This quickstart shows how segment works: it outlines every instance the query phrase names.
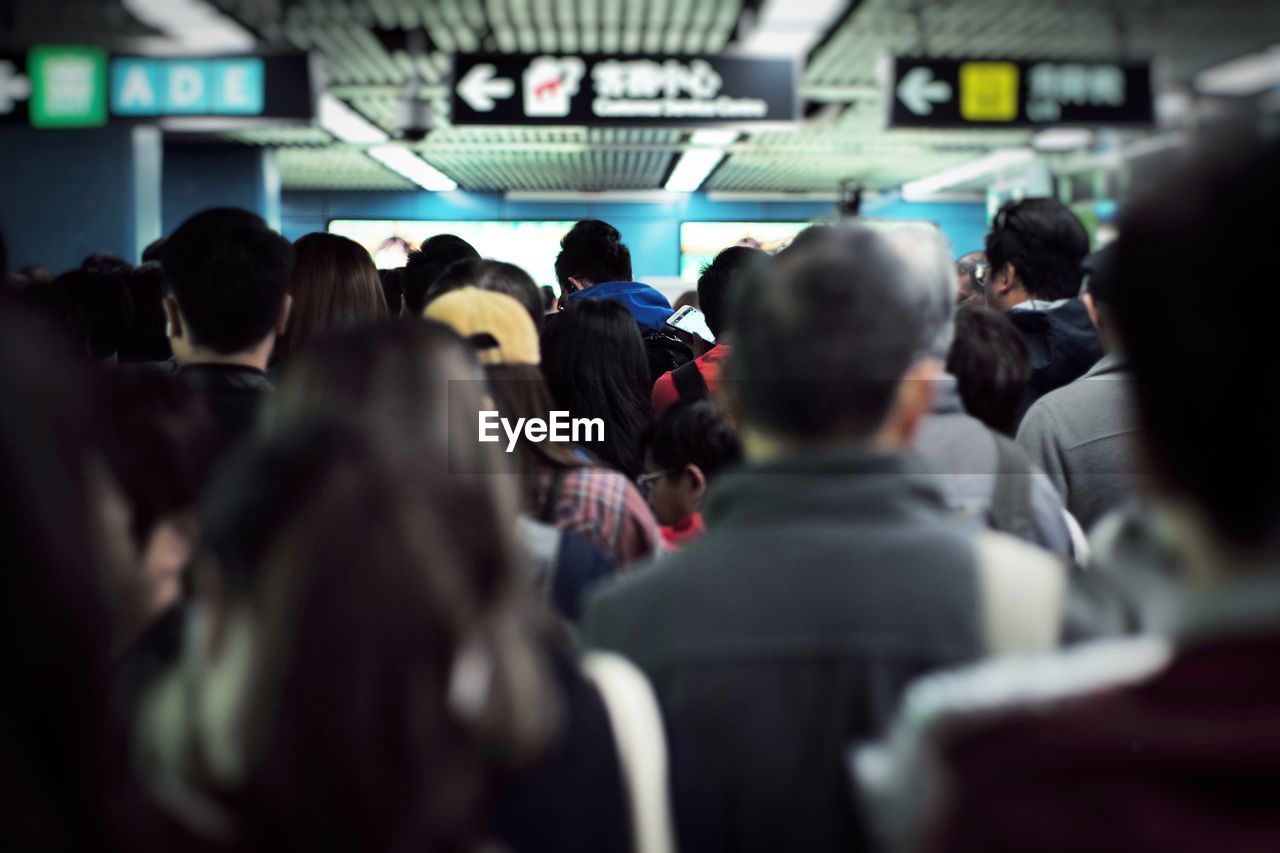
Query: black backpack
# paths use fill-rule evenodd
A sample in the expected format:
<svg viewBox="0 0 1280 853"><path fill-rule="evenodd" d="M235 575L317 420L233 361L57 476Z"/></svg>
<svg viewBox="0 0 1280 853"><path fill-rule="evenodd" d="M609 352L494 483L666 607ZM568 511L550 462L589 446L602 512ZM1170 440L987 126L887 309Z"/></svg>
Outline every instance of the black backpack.
<svg viewBox="0 0 1280 853"><path fill-rule="evenodd" d="M664 374L673 371L693 361L693 351L682 341L667 332L645 331L642 336L649 365L651 384Z"/></svg>

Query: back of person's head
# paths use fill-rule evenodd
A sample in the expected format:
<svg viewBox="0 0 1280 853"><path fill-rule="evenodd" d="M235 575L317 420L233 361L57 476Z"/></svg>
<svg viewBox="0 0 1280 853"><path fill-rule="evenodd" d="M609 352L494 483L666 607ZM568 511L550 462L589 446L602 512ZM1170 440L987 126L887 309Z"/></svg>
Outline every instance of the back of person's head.
<svg viewBox="0 0 1280 853"><path fill-rule="evenodd" d="M77 301L66 288L48 282L29 286L18 292L14 300L14 306L29 322L43 331L43 337L77 360L91 358L90 331L83 312Z"/></svg>
<svg viewBox="0 0 1280 853"><path fill-rule="evenodd" d="M687 465L696 465L709 483L724 471L740 463L742 459L742 447L736 429L724 411L718 405L706 400L688 400L679 402L663 410L645 430L641 442L646 453L657 467L664 470L678 470Z"/></svg>
<svg viewBox="0 0 1280 853"><path fill-rule="evenodd" d="M49 343L43 329L29 325L22 314L0 314L0 421L0 552L3 556L0 587L0 668L5 674L5 700L0 705L0 745L8 794L0 798L0 847L7 850L102 849L111 846L100 836L103 794L113 783L101 775L103 750L96 736L103 728L107 633L106 610L100 586L98 520L93 517L94 495L100 486L90 453L92 430L81 377Z"/></svg>
<svg viewBox="0 0 1280 853"><path fill-rule="evenodd" d="M389 317L400 316L403 302L403 267L394 269L378 269L378 274Z"/></svg>
<svg viewBox="0 0 1280 853"><path fill-rule="evenodd" d="M919 359L926 325L909 286L899 253L883 234L857 225L825 230L782 252L771 267L745 278L732 302L729 329L736 344L727 366L731 399L748 426L762 433L788 441L843 441L868 439L884 425L907 373Z"/></svg>
<svg viewBox="0 0 1280 853"><path fill-rule="evenodd" d="M134 267L124 258L111 253L95 253L85 258L81 264L80 269L91 272L111 274L126 274Z"/></svg>
<svg viewBox="0 0 1280 853"><path fill-rule="evenodd" d="M574 417L601 418L605 425L603 442L594 444L590 448L601 460L632 478L641 474L643 462L639 441L650 407L648 362L643 341L634 321L623 305L607 300L582 300L570 304L547 329L542 341L542 366L548 387L557 403Z"/></svg>
<svg viewBox="0 0 1280 853"><path fill-rule="evenodd" d="M955 336L947 362L947 370L955 377L957 388L966 412L996 431L1009 435L1015 432L1022 404L1031 373L1029 356L1024 338L1006 314L980 306L966 305L957 312L955 319Z"/></svg>
<svg viewBox="0 0 1280 853"><path fill-rule="evenodd" d="M233 208L215 208L198 213L186 220L166 241L160 255L168 287L177 305L192 343L225 355L244 351L267 339L279 321L289 287L293 264L293 249L289 242L269 228L259 215Z"/></svg>
<svg viewBox="0 0 1280 853"><path fill-rule="evenodd" d="M163 248L167 238L163 236L153 241L145 247L141 254L140 260L143 263L155 262L160 263Z"/></svg>
<svg viewBox="0 0 1280 853"><path fill-rule="evenodd" d="M123 269L112 272L74 270L61 274L52 285L63 289L77 305L87 327L91 359L100 360L116 356L127 339L134 321L134 308L125 273Z"/></svg>
<svg viewBox="0 0 1280 853"><path fill-rule="evenodd" d="M935 226L907 224L884 233L885 239L898 256L904 297L914 300L923 323L923 333L920 343L921 354L945 361L950 350L954 331L955 301L955 277L950 245L942 231Z"/></svg>
<svg viewBox="0 0 1280 853"><path fill-rule="evenodd" d="M682 293L675 301L672 305L673 311L678 311L683 307L687 305L695 308L699 308L699 295L697 290L689 290ZM702 275L705 275L711 263L703 266Z"/></svg>
<svg viewBox="0 0 1280 853"><path fill-rule="evenodd" d="M725 327L727 310L733 288L752 265L769 263L771 257L761 249L742 246L733 246L721 250L712 261L703 267L698 278L696 296L693 304L703 313L710 331L719 339Z"/></svg>
<svg viewBox="0 0 1280 853"><path fill-rule="evenodd" d="M1280 291L1262 283L1274 280L1280 267L1280 212L1274 202L1280 190L1280 148L1273 144L1261 152L1242 145L1210 152L1182 176L1170 176L1158 192L1131 205L1122 215L1112 270L1115 284L1112 303L1121 340L1133 374L1140 432L1155 489L1179 502L1193 504L1208 521L1212 532L1233 551L1259 553L1271 566L1280 550L1280 446L1274 438L1280 415L1280 349L1274 345L1274 319L1280 311ZM1248 294L1238 298L1205 298L1205 282L1230 281L1248 285Z"/></svg>
<svg viewBox="0 0 1280 853"><path fill-rule="evenodd" d="M98 451L128 508L130 524L128 540L116 543L117 551L130 557L109 576L116 649L140 632L147 622L179 597L182 570L194 545L195 510L221 445L218 428L202 396L183 382L155 371L117 370L98 375L93 392Z"/></svg>
<svg viewBox="0 0 1280 853"><path fill-rule="evenodd" d="M513 264L487 259L466 259L453 264L438 278L428 290L426 300L428 304L440 295L465 287L474 287L484 290L505 294L513 298L527 310L537 330L542 331L544 317L543 302L537 286L531 277L521 268Z"/></svg>
<svg viewBox="0 0 1280 853"><path fill-rule="evenodd" d="M119 351L121 361L139 362L162 361L171 356L171 349L165 331L165 317L163 305L165 282L163 270L158 262L150 261L135 267L128 275L127 282L134 309L133 321Z"/></svg>
<svg viewBox="0 0 1280 853"><path fill-rule="evenodd" d="M387 308L376 269L368 252L358 243L340 235L315 232L301 237L293 245L295 260L291 283L293 302L287 329L276 348L277 357L282 359L298 351L316 336L329 330L374 322L387 316Z"/></svg>
<svg viewBox="0 0 1280 853"><path fill-rule="evenodd" d="M621 236L616 228L600 220L589 219L577 222L562 239L560 252L555 262L555 272L562 292L572 292L577 289L568 282L571 277L577 280L581 286L618 281L632 281L633 275L630 250L621 242Z"/></svg>
<svg viewBox="0 0 1280 853"><path fill-rule="evenodd" d="M517 765L537 754L556 731L558 705L523 615L523 586L513 552L475 545L481 529L500 544L513 519L495 517L476 493L486 488L487 476L449 482L393 463L378 452L377 441L357 426L319 419L247 447L218 479L206 507L205 563L213 584L222 583L251 648L242 692L221 699L219 707L238 717L243 780L226 779L249 806L241 813L243 839L250 850L291 848L460 850L473 848L483 825L483 797L494 765ZM446 447L437 447L433 465L446 466Z"/></svg>
<svg viewBox="0 0 1280 853"><path fill-rule="evenodd" d="M410 252L401 279L405 306L410 316L419 316L426 305L428 291L438 277L456 262L469 259L479 259L480 255L473 246L461 238L451 234L435 235L424 241L418 250Z"/></svg>
<svg viewBox="0 0 1280 853"><path fill-rule="evenodd" d="M997 214L986 240L985 251L992 275L998 274L1009 263L1015 269L1028 295L1033 299L1053 300L1076 297L1079 293L1082 277L1081 263L1090 249L1088 233L1077 217L1058 200L1049 198L1032 198L1005 204Z"/></svg>
<svg viewBox="0 0 1280 853"><path fill-rule="evenodd" d="M553 311L555 307L557 299L557 295L555 289L550 285L540 285L539 290L544 314Z"/></svg>

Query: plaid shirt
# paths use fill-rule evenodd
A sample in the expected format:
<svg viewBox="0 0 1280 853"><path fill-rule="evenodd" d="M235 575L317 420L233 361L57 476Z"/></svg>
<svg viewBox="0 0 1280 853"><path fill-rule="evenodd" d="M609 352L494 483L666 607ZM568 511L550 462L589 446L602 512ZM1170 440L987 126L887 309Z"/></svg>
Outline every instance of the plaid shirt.
<svg viewBox="0 0 1280 853"><path fill-rule="evenodd" d="M581 467L562 470L554 507L549 514L549 519L558 529L577 532L599 547L616 557L619 569L649 556L661 547L660 528L649 506L636 487L623 475L611 469L600 467ZM554 476L552 472L543 472L537 478L537 503L546 506Z"/></svg>

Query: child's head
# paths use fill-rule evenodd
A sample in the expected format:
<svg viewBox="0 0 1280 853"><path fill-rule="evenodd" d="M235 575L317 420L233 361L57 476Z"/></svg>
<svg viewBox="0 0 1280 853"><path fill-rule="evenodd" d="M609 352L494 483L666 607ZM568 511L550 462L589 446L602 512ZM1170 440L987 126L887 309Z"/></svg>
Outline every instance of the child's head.
<svg viewBox="0 0 1280 853"><path fill-rule="evenodd" d="M741 461L742 450L735 428L720 408L709 401L682 401L664 410L646 430L641 442L645 452L645 474L640 480L659 523L673 527L698 511L709 484L719 473Z"/></svg>

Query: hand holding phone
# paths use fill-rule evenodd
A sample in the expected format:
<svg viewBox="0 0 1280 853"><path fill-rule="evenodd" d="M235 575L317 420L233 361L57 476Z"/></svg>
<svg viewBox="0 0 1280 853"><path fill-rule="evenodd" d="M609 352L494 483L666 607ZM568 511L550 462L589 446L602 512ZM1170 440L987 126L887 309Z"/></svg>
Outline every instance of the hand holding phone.
<svg viewBox="0 0 1280 853"><path fill-rule="evenodd" d="M685 305L675 312L666 320L666 324L676 330L697 336L709 344L715 343L715 337L706 322L705 315L697 308L691 305Z"/></svg>

